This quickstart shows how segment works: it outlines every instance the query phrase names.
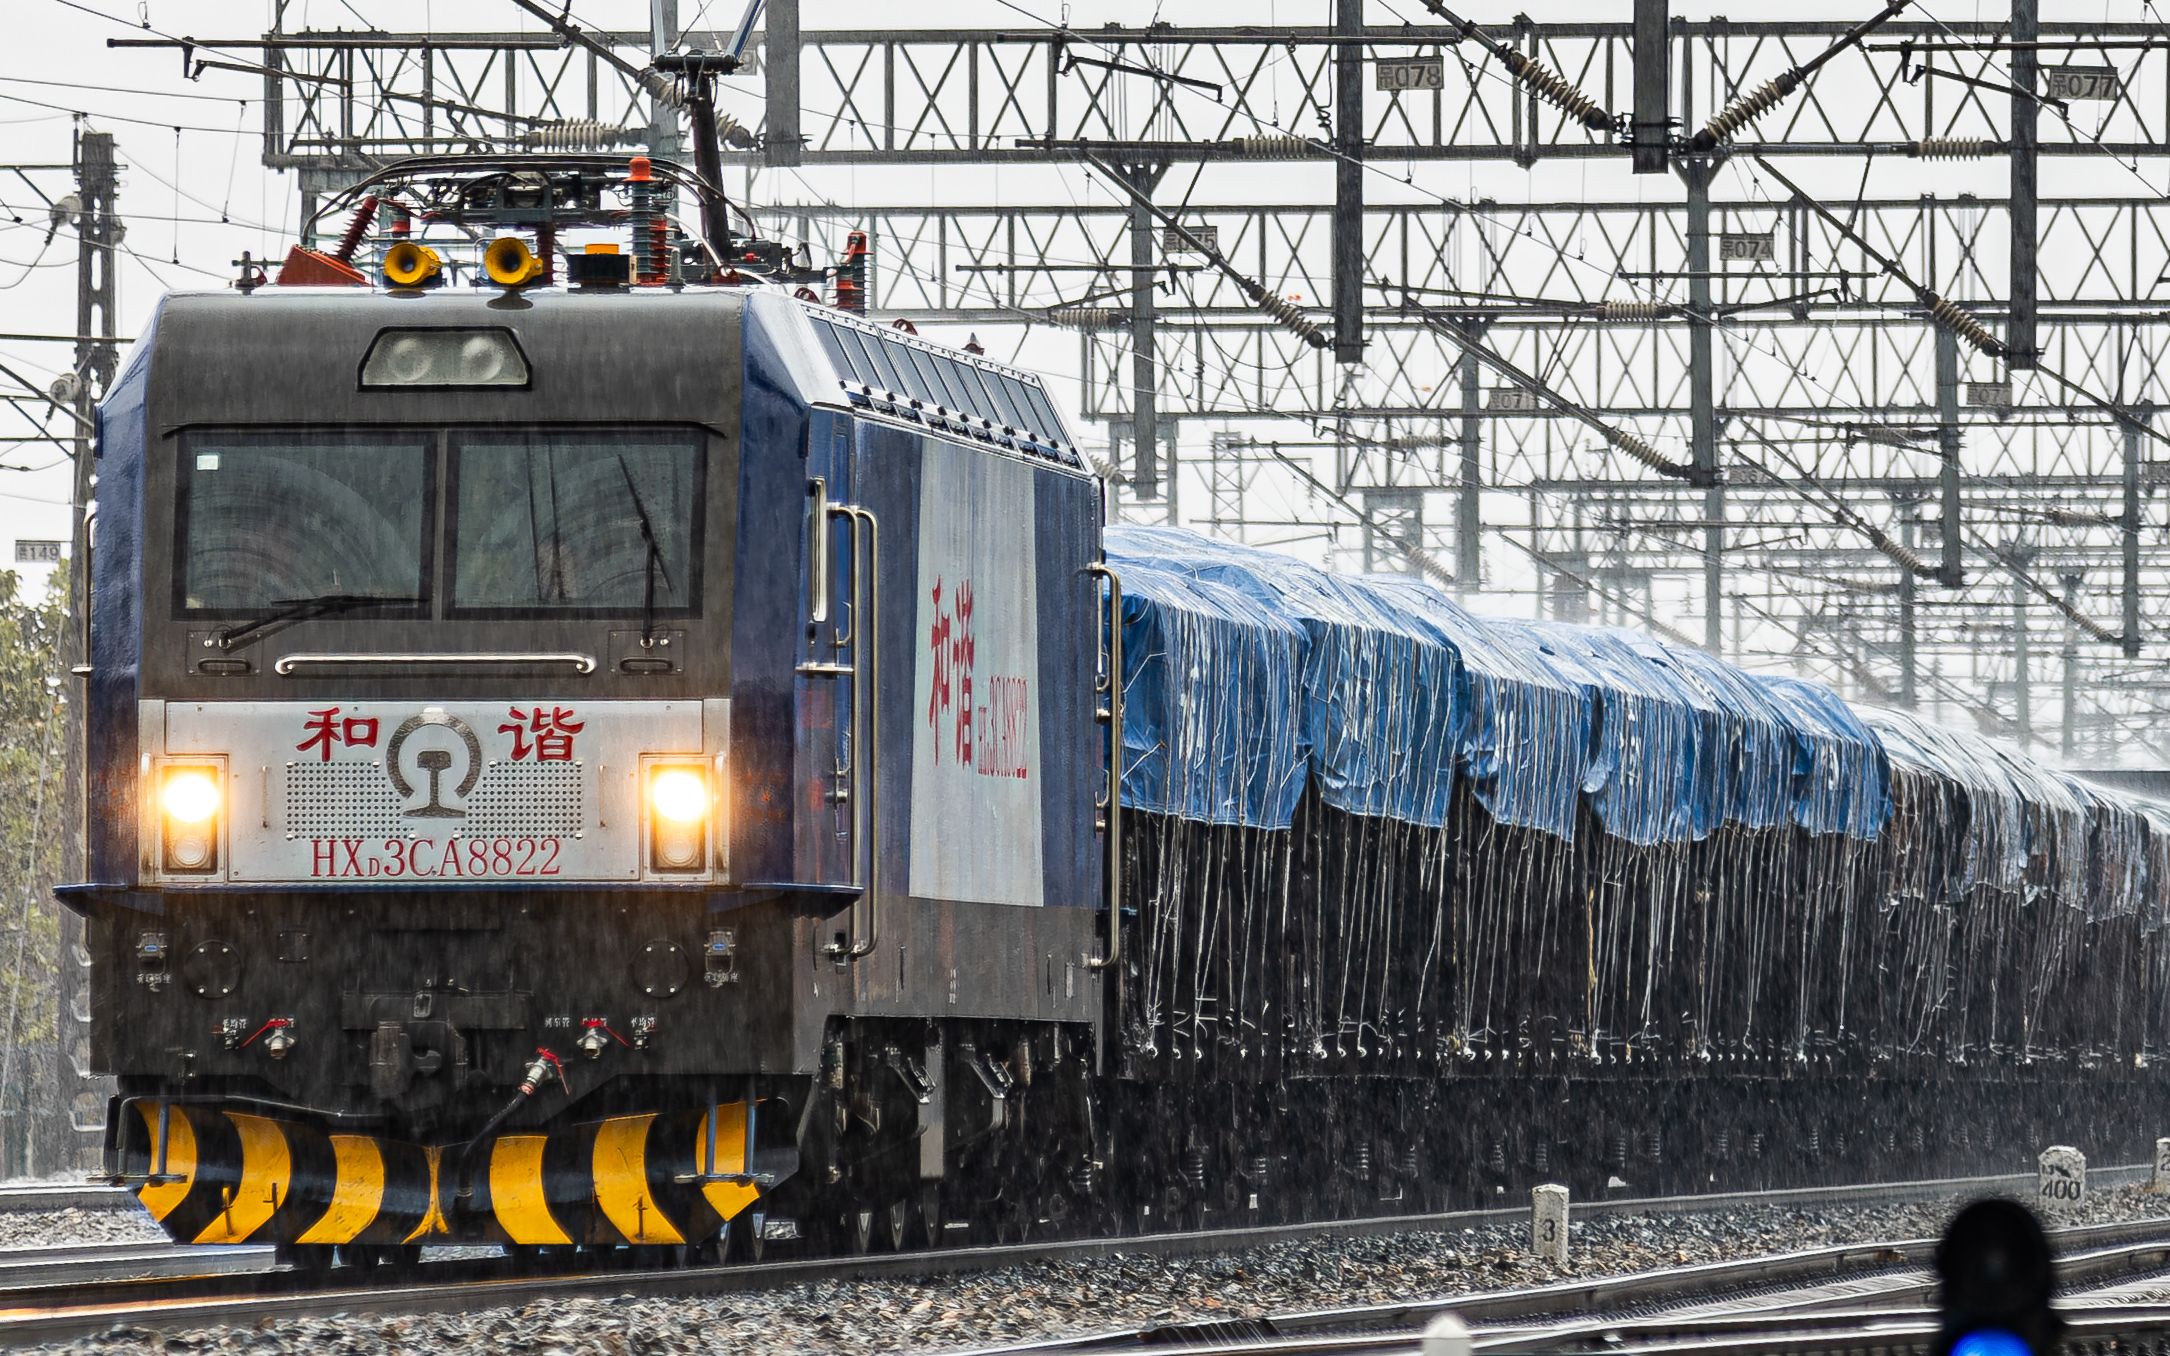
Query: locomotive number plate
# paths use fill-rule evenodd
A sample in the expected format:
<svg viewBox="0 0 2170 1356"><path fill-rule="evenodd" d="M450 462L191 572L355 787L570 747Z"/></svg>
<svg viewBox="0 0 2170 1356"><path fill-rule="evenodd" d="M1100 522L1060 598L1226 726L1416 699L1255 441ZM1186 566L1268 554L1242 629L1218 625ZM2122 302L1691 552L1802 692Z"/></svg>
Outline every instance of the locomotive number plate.
<svg viewBox="0 0 2170 1356"><path fill-rule="evenodd" d="M558 877L566 840L556 836L479 838L391 838L377 839L318 837L311 839L311 879L517 879Z"/></svg>

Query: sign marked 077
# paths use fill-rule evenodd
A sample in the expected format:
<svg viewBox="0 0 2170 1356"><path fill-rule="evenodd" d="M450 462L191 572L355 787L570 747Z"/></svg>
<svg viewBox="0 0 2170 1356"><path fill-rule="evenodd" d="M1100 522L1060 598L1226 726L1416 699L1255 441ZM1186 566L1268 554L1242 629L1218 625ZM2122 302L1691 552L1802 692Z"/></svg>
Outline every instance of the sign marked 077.
<svg viewBox="0 0 2170 1356"><path fill-rule="evenodd" d="M2123 97L2123 88L2119 72L2112 67L2068 66L2042 68L2043 96L2048 99L2063 101L2087 100L2110 101Z"/></svg>

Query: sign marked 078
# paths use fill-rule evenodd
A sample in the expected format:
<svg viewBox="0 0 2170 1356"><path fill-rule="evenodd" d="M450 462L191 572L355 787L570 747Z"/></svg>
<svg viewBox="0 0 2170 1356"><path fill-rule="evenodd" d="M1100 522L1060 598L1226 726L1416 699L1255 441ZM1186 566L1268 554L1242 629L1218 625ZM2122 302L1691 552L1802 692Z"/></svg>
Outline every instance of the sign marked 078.
<svg viewBox="0 0 2170 1356"><path fill-rule="evenodd" d="M1443 90L1445 86L1443 57L1435 55L1376 59L1374 65L1376 90L1392 92L1415 90Z"/></svg>

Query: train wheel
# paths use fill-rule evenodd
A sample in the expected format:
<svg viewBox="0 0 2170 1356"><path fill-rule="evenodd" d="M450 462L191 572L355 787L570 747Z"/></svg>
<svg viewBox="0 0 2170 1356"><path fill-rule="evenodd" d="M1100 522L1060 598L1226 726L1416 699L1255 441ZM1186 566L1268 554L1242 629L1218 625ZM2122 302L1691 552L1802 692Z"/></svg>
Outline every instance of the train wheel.
<svg viewBox="0 0 2170 1356"><path fill-rule="evenodd" d="M764 1244L760 1228L751 1211L739 1213L730 1223L730 1251L750 1263L758 1264L763 1260Z"/></svg>
<svg viewBox="0 0 2170 1356"><path fill-rule="evenodd" d="M982 1222L982 1231L987 1241L997 1245L1015 1245L1023 1242L1029 1232L1030 1207L1015 1195L1005 1194L997 1197L987 1205Z"/></svg>
<svg viewBox="0 0 2170 1356"><path fill-rule="evenodd" d="M926 1247L936 1249L944 1246L945 1233L939 1184L930 1183L923 1186L917 1211L921 1237Z"/></svg>
<svg viewBox="0 0 2170 1356"><path fill-rule="evenodd" d="M275 1250L275 1260L305 1275L320 1275L330 1269L334 1262L334 1249L328 1245L279 1244Z"/></svg>
<svg viewBox="0 0 2170 1356"><path fill-rule="evenodd" d="M383 1245L353 1245L348 1254L352 1264L364 1268L374 1267L410 1271L420 1265L421 1245L387 1244Z"/></svg>

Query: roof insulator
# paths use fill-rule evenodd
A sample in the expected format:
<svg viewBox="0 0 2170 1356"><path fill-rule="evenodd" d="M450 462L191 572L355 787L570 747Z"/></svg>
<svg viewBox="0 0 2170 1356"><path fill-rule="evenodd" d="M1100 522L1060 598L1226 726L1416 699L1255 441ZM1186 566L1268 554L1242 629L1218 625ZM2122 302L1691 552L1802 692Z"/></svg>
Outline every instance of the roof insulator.
<svg viewBox="0 0 2170 1356"><path fill-rule="evenodd" d="M1692 473L1688 466L1665 457L1647 442L1628 430L1608 426L1604 431L1607 441L1614 447L1662 474L1677 478L1686 478Z"/></svg>
<svg viewBox="0 0 2170 1356"><path fill-rule="evenodd" d="M2003 353L2003 346L1987 328L1969 312L1949 300L1932 295L1930 314L1932 319L1950 329L1978 350L1994 354Z"/></svg>
<svg viewBox="0 0 2170 1356"><path fill-rule="evenodd" d="M1541 98L1563 109L1589 130L1610 133L1618 130L1618 119L1598 107L1596 103L1563 77L1540 62L1519 51L1508 49L1503 59L1511 73L1530 87Z"/></svg>
<svg viewBox="0 0 2170 1356"><path fill-rule="evenodd" d="M1102 331L1125 327L1129 321L1126 313L1112 308L1087 306L1056 306L1045 312L1048 323L1066 328L1084 331Z"/></svg>
<svg viewBox="0 0 2170 1356"><path fill-rule="evenodd" d="M1300 307L1277 294L1261 291L1255 299L1257 306L1268 315L1314 348L1321 349L1329 347L1329 341L1320 327L1306 316Z"/></svg>
<svg viewBox="0 0 2170 1356"><path fill-rule="evenodd" d="M1908 149L1910 156L1928 160L1955 160L1983 158L1991 152L1994 144L1983 138L1928 137L1911 142Z"/></svg>
<svg viewBox="0 0 2170 1356"><path fill-rule="evenodd" d="M639 82L644 90L660 102L675 109L684 109L688 102L685 93L679 86L679 82L651 66L640 73Z"/></svg>
<svg viewBox="0 0 2170 1356"><path fill-rule="evenodd" d="M605 150L643 144L649 133L649 129L625 127L595 119L573 119L537 125L522 132L520 140L524 148L532 150L558 151Z"/></svg>
<svg viewBox="0 0 2170 1356"><path fill-rule="evenodd" d="M1676 308L1664 303L1640 301L1599 302L1591 312L1593 318L1605 322L1647 322L1659 320L1675 313Z"/></svg>
<svg viewBox="0 0 2170 1356"><path fill-rule="evenodd" d="M1876 549L1910 573L1919 577L1934 577L1938 571L1911 549L1892 539L1880 529L1865 521L1859 524L1861 530Z"/></svg>
<svg viewBox="0 0 2170 1356"><path fill-rule="evenodd" d="M377 195L369 195L362 198L338 244L331 253L333 258L343 263L351 262L364 236L375 217L379 203Z"/></svg>
<svg viewBox="0 0 2170 1356"><path fill-rule="evenodd" d="M1903 430L1881 423L1846 424L1845 430L1850 440L1858 440L1872 444L1919 451L1920 440Z"/></svg>
<svg viewBox="0 0 2170 1356"><path fill-rule="evenodd" d="M1237 157L1247 159L1277 159L1306 158L1320 153L1320 147L1310 139L1292 134L1255 134L1230 138L1226 145Z"/></svg>
<svg viewBox="0 0 2170 1356"><path fill-rule="evenodd" d="M1692 139L1691 146L1698 151L1707 151L1726 140L1788 96L1802 83L1802 72L1796 67L1765 83L1749 94L1735 100L1712 118Z"/></svg>
<svg viewBox="0 0 2170 1356"><path fill-rule="evenodd" d="M1439 433L1425 434L1397 434L1377 440L1371 444L1383 450L1398 452L1414 452L1440 449L1448 445L1446 435Z"/></svg>

